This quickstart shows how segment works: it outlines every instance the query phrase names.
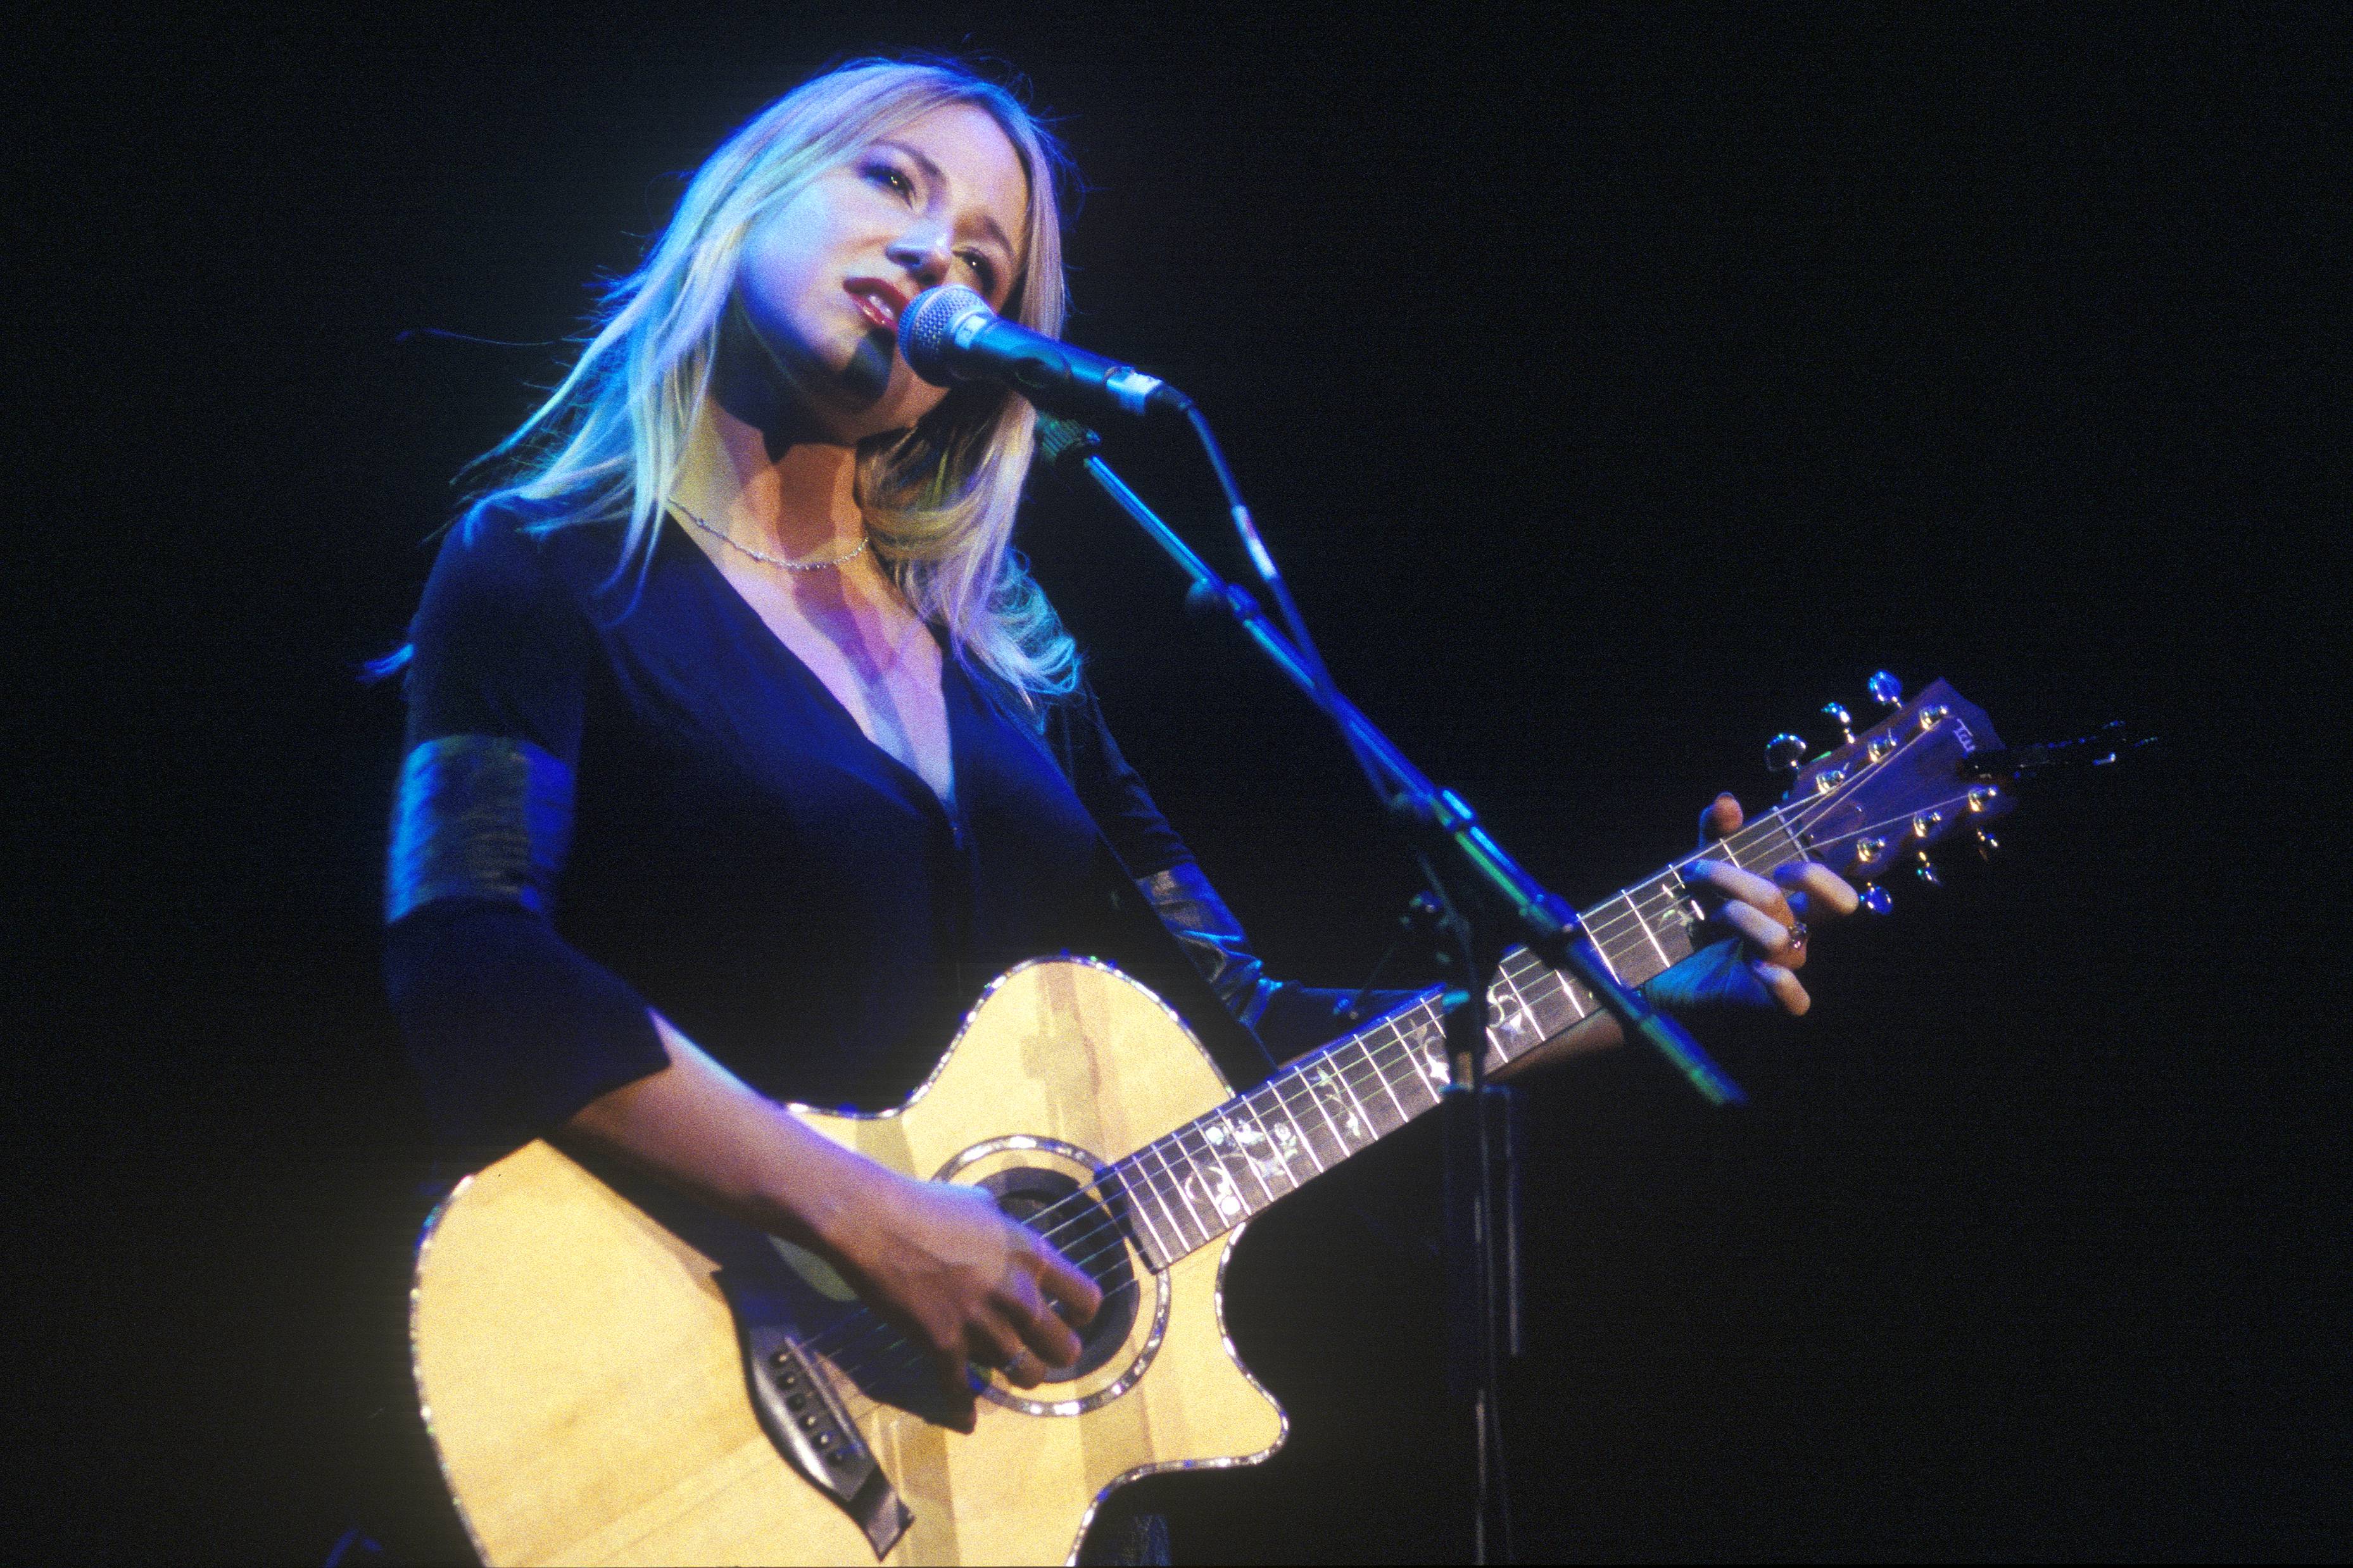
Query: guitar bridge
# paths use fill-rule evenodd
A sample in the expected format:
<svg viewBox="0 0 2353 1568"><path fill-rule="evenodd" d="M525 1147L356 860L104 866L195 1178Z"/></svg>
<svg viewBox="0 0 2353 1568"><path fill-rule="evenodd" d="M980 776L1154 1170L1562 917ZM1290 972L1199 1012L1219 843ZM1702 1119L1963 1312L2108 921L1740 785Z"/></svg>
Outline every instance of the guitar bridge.
<svg viewBox="0 0 2353 1568"><path fill-rule="evenodd" d="M880 1561L913 1520L844 1408L829 1379L804 1352L781 1320L783 1303L749 1284L733 1270L723 1268L716 1279L734 1311L753 1405L761 1426L796 1470L846 1511L865 1534Z"/></svg>

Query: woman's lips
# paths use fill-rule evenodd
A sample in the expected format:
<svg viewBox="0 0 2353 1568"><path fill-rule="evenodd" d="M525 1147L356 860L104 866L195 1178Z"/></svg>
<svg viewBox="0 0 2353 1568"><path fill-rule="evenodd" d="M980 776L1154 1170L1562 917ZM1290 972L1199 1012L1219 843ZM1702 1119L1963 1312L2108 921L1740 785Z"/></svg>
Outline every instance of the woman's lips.
<svg viewBox="0 0 2353 1568"><path fill-rule="evenodd" d="M845 286L855 300L861 314L876 325L885 330L895 331L899 316L907 303L904 296L888 285L871 280L856 280Z"/></svg>

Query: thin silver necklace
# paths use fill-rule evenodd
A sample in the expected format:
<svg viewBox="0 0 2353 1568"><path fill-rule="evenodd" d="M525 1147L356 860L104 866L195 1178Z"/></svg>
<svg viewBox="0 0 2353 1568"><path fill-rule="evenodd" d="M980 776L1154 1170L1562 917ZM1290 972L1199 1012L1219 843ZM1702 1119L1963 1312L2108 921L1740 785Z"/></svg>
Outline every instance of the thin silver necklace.
<svg viewBox="0 0 2353 1568"><path fill-rule="evenodd" d="M710 524L672 499L669 504L692 524L738 552L761 563L793 572L811 572L838 568L855 559L868 549L871 535L863 534L856 545L839 556L819 561L796 562L745 546L735 541L725 531Z"/></svg>

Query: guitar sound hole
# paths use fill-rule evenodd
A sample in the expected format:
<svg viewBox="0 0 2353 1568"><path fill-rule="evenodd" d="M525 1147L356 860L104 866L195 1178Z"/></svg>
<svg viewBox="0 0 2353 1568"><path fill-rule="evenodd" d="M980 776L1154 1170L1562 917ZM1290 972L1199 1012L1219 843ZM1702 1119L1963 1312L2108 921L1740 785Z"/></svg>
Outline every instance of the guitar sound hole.
<svg viewBox="0 0 2353 1568"><path fill-rule="evenodd" d="M1082 1350L1078 1363L1066 1373L1049 1368L1048 1384L1077 1380L1106 1365L1126 1342L1139 1310L1140 1289L1120 1223L1100 1201L1091 1198L1065 1205L1081 1185L1075 1178L1060 1171L1018 1168L991 1173L978 1181L1008 1215L1039 1231L1063 1256L1098 1283L1103 1300L1092 1322L1081 1332Z"/></svg>

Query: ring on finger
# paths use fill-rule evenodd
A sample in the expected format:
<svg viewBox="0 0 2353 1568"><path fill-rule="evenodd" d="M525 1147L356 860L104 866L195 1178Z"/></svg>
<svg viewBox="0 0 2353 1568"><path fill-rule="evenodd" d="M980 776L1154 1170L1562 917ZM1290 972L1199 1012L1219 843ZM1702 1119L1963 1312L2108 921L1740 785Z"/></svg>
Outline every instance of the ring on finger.
<svg viewBox="0 0 2353 1568"><path fill-rule="evenodd" d="M1794 922L1788 929L1787 939L1788 948L1793 952L1802 948L1808 941L1810 932L1807 925L1803 921Z"/></svg>

